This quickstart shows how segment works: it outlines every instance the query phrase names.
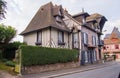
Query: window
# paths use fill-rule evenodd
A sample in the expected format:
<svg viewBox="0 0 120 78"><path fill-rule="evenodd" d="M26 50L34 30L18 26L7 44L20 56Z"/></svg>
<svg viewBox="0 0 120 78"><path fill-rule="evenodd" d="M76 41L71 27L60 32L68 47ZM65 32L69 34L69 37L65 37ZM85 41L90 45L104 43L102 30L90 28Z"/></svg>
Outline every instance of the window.
<svg viewBox="0 0 120 78"><path fill-rule="evenodd" d="M106 50L106 47L104 45L103 50Z"/></svg>
<svg viewBox="0 0 120 78"><path fill-rule="evenodd" d="M95 29L95 27L93 23L91 23L92 29Z"/></svg>
<svg viewBox="0 0 120 78"><path fill-rule="evenodd" d="M84 44L88 44L88 34L87 33L83 33L83 40Z"/></svg>
<svg viewBox="0 0 120 78"><path fill-rule="evenodd" d="M62 15L60 10L58 13L60 16Z"/></svg>
<svg viewBox="0 0 120 78"><path fill-rule="evenodd" d="M117 42L119 40L116 38L112 38L112 40L111 38L112 42Z"/></svg>
<svg viewBox="0 0 120 78"><path fill-rule="evenodd" d="M97 60L96 55L96 51L94 49L94 61L96 61Z"/></svg>
<svg viewBox="0 0 120 78"><path fill-rule="evenodd" d="M59 31L58 34L58 45L64 45L64 33L61 31Z"/></svg>
<svg viewBox="0 0 120 78"><path fill-rule="evenodd" d="M60 23L62 22L62 19L58 16L55 17L57 22Z"/></svg>
<svg viewBox="0 0 120 78"><path fill-rule="evenodd" d="M96 43L96 37L94 36L92 36L92 43L95 47Z"/></svg>
<svg viewBox="0 0 120 78"><path fill-rule="evenodd" d="M86 24L86 21L84 16L83 15L82 23L85 24Z"/></svg>
<svg viewBox="0 0 120 78"><path fill-rule="evenodd" d="M88 60L88 54L86 50L85 52L85 61L87 64Z"/></svg>
<svg viewBox="0 0 120 78"><path fill-rule="evenodd" d="M37 33L37 40L35 44L37 45L41 45L42 43L42 32L40 31L38 32Z"/></svg>
<svg viewBox="0 0 120 78"><path fill-rule="evenodd" d="M115 45L115 49L119 49L119 45Z"/></svg>
<svg viewBox="0 0 120 78"><path fill-rule="evenodd" d="M73 33L73 48L78 48L78 41L79 43L78 38L78 33Z"/></svg>

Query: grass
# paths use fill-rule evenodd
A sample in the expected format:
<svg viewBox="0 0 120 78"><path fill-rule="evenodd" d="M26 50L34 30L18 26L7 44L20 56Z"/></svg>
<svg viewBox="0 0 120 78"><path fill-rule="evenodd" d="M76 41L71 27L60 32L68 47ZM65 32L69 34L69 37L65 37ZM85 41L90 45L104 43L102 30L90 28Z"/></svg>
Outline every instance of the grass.
<svg viewBox="0 0 120 78"><path fill-rule="evenodd" d="M6 66L5 63L0 61L0 70L3 70L13 75L17 75L16 74L13 70L14 70L14 67Z"/></svg>

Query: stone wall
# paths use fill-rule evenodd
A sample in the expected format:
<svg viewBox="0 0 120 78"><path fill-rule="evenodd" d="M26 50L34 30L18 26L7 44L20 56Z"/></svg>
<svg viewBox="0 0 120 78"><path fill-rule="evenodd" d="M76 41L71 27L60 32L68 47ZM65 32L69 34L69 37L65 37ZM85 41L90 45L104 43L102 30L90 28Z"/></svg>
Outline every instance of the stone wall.
<svg viewBox="0 0 120 78"><path fill-rule="evenodd" d="M80 63L78 62L69 62L67 63L60 63L48 65L38 66L40 65L34 66L29 66L22 68L22 74L26 74L35 73L41 72L50 71L57 70L70 68L79 67L80 65Z"/></svg>

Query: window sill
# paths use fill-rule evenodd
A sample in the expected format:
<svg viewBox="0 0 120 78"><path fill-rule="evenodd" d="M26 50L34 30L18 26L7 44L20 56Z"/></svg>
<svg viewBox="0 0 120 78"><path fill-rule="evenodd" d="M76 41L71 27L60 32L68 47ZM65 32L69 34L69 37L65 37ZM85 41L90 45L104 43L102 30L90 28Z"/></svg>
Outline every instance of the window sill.
<svg viewBox="0 0 120 78"><path fill-rule="evenodd" d="M59 42L58 45L65 45L65 43L63 42Z"/></svg>
<svg viewBox="0 0 120 78"><path fill-rule="evenodd" d="M35 42L36 45L42 45L42 43L40 42Z"/></svg>

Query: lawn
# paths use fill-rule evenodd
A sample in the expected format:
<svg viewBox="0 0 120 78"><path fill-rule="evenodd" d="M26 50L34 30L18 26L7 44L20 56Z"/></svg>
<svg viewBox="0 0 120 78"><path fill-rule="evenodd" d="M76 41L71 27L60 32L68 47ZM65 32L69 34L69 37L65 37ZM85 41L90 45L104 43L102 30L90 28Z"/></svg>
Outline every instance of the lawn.
<svg viewBox="0 0 120 78"><path fill-rule="evenodd" d="M6 66L5 63L0 61L0 70L3 70L13 75L17 74L13 71L14 69L14 67Z"/></svg>

